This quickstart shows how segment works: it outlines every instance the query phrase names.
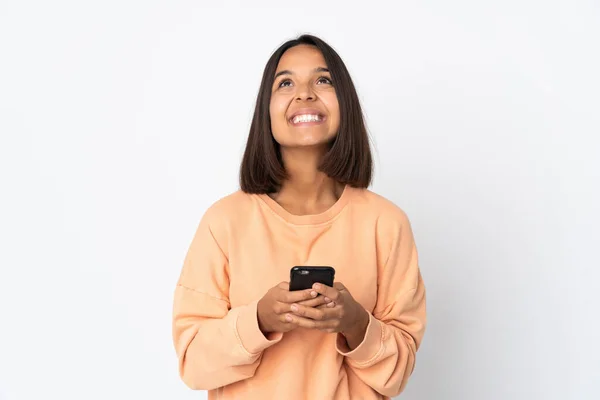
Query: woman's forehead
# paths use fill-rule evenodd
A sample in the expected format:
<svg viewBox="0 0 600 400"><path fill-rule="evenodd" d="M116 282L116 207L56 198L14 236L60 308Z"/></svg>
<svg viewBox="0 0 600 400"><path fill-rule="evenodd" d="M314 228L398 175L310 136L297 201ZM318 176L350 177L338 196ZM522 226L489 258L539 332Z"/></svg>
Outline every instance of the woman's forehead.
<svg viewBox="0 0 600 400"><path fill-rule="evenodd" d="M303 45L298 45L287 50L280 59L277 68L276 73L282 70L287 70L293 73L313 72L317 68L326 68L327 66L320 50L313 46Z"/></svg>

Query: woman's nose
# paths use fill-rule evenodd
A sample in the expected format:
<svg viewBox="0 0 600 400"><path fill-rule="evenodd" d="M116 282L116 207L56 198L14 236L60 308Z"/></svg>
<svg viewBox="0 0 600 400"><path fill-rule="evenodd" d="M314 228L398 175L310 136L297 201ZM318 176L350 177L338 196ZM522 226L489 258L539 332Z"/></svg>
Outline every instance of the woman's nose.
<svg viewBox="0 0 600 400"><path fill-rule="evenodd" d="M314 94L311 87L310 88L310 84L303 84L305 85L300 85L298 86L298 90L296 95L296 99L299 100L313 100L314 98Z"/></svg>

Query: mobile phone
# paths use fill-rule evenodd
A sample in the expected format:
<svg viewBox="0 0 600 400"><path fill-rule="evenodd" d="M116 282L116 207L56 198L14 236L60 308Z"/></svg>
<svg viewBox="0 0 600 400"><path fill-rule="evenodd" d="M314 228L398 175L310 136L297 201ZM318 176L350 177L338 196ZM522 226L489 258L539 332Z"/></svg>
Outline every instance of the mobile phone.
<svg viewBox="0 0 600 400"><path fill-rule="evenodd" d="M321 283L328 286L333 287L335 274L335 268L328 266L293 266L290 271L290 281L289 290L292 291L304 290L312 287L314 283Z"/></svg>

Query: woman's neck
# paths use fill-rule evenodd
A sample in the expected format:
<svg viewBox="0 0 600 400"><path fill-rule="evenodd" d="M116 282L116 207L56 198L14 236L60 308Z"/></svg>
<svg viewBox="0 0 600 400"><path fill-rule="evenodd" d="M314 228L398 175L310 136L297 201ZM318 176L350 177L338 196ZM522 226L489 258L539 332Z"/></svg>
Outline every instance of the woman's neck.
<svg viewBox="0 0 600 400"><path fill-rule="evenodd" d="M340 198L344 186L317 169L322 157L321 153L298 150L294 151L282 151L282 156L288 179L284 181L279 191L270 196L292 214L318 214L330 208Z"/></svg>

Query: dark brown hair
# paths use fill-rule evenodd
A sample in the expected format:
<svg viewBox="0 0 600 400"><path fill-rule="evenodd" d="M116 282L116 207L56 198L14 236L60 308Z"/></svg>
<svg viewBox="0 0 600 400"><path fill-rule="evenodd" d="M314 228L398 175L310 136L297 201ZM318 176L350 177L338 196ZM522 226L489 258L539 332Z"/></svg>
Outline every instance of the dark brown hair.
<svg viewBox="0 0 600 400"><path fill-rule="evenodd" d="M285 51L295 46L303 44L314 46L320 50L330 72L340 109L340 122L339 129L320 165L319 170L341 183L360 188L367 188L372 181L373 165L369 139L357 93L349 73L341 58L332 47L319 38L311 35L303 35L284 43L272 54L265 67L263 74L248 138L240 170L240 186L245 193L276 193L287 176L281 157L280 146L275 140L271 131L270 106L271 92L278 63Z"/></svg>

